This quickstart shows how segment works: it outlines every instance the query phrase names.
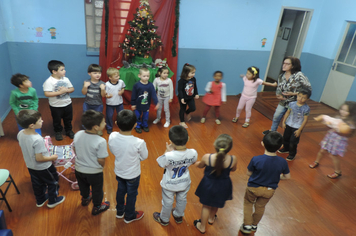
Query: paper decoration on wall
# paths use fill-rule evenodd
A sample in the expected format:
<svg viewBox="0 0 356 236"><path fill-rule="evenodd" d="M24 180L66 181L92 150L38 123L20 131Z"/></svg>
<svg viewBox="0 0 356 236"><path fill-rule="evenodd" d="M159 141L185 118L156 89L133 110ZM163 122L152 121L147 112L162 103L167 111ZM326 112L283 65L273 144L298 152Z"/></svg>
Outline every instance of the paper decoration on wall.
<svg viewBox="0 0 356 236"><path fill-rule="evenodd" d="M264 38L260 41L262 41L262 47L266 47L265 46L267 39L268 38Z"/></svg>
<svg viewBox="0 0 356 236"><path fill-rule="evenodd" d="M36 30L36 37L43 37L42 33L43 29L42 27L38 27L34 30Z"/></svg>
<svg viewBox="0 0 356 236"><path fill-rule="evenodd" d="M56 39L56 28L55 27L51 27L47 30L50 31L51 37L51 39Z"/></svg>

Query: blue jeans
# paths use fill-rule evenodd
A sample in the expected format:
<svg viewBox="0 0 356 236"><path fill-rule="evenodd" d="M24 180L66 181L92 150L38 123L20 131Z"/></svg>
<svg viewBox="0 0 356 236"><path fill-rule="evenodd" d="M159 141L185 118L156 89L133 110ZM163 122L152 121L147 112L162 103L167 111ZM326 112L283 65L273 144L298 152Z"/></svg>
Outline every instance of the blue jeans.
<svg viewBox="0 0 356 236"><path fill-rule="evenodd" d="M38 134L42 136L41 129L35 129L35 130ZM23 128L18 124L17 125L20 132Z"/></svg>
<svg viewBox="0 0 356 236"><path fill-rule="evenodd" d="M116 113L118 113L122 110L124 109L123 104L119 104L121 105L111 106L113 105L106 105L106 129L108 130L112 130L113 128L113 117L115 109L116 109Z"/></svg>
<svg viewBox="0 0 356 236"><path fill-rule="evenodd" d="M282 118L287 111L288 109L286 107L279 105L278 105L275 112L273 116L272 126L271 127L271 131L277 131L277 129Z"/></svg>
<svg viewBox="0 0 356 236"><path fill-rule="evenodd" d="M125 220L131 220L136 218L135 210L135 206L136 200L138 193L138 189L140 180L140 176L137 177L129 180L121 178L117 176L116 177L116 178L118 182L118 187L116 195L116 199L117 205L116 207L118 216L119 215L123 215L121 214L125 213ZM127 193L126 202L126 206L125 203L125 196Z"/></svg>
<svg viewBox="0 0 356 236"><path fill-rule="evenodd" d="M93 110L101 112L103 111L103 107L102 103L101 105L90 105L84 102L83 105L83 113L88 110Z"/></svg>
<svg viewBox="0 0 356 236"><path fill-rule="evenodd" d="M148 123L149 111L147 110L148 111L143 111L135 110L135 114L137 118L137 124L136 128L141 128L148 127ZM142 117L141 119L141 115L142 113Z"/></svg>

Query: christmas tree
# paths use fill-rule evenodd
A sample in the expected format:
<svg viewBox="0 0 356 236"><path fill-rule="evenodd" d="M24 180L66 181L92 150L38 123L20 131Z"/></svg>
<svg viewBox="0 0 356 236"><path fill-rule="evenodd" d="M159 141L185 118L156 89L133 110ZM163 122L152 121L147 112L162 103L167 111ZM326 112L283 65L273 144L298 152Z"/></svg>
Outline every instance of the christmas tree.
<svg viewBox="0 0 356 236"><path fill-rule="evenodd" d="M151 51L162 45L161 39L157 32L157 27L154 20L147 0L142 0L139 7L134 14L134 20L127 22L130 26L127 32L125 40L122 46L127 57L142 56L148 59L150 51Z"/></svg>

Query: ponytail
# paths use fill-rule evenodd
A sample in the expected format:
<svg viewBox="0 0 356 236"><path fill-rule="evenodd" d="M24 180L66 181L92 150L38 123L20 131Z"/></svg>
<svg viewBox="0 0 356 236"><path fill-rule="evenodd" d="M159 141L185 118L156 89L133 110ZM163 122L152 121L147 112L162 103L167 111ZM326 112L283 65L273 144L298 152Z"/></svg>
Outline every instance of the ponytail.
<svg viewBox="0 0 356 236"><path fill-rule="evenodd" d="M216 176L220 176L224 168L224 159L227 153L231 150L232 146L232 137L226 134L222 134L218 136L214 143L215 149L217 153L216 160L214 167L214 169L212 173L215 172Z"/></svg>

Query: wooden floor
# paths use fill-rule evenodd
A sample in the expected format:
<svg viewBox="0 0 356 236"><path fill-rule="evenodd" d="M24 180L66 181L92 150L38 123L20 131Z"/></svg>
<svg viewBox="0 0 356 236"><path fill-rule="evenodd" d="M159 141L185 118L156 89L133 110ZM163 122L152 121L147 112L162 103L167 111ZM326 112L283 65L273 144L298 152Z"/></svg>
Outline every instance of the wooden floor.
<svg viewBox="0 0 356 236"><path fill-rule="evenodd" d="M0 138L0 168L9 169L21 193L17 194L13 187L6 195L14 212L9 212L4 202L0 202L0 209L4 210L8 228L12 229L15 235L77 236L86 235L173 235L201 235L193 226L193 221L200 218L201 205L194 193L203 175L203 170L190 166L192 185L187 197L188 202L182 224L176 224L171 217L169 226L164 227L153 220L152 213L161 210L161 191L160 182L163 171L156 162L156 158L165 151L165 143L168 139L168 128L163 128L163 124L153 125L154 112L150 112L150 133L132 134L146 140L149 152L149 158L142 162L142 172L136 209L145 211L145 215L142 220L128 224L115 217L115 196L117 188L114 171L114 155L108 157L104 171L104 198L111 202L110 210L97 216L91 216L92 205L85 207L81 206L79 191L73 191L67 181L60 177L60 194L66 196L65 202L54 209L36 207L29 174L23 160L21 151L16 139L17 127L14 119L14 115L11 111L3 123L6 136ZM329 156L323 159L318 169L309 169L308 164L313 162L319 149L319 144L326 132L303 132L296 159L289 163L292 179L281 181L275 195L268 204L264 215L255 234L261 236L293 236L320 235L324 236L341 235L356 235L356 142L355 138L351 138L348 152L341 161L343 176L333 181L325 176L333 172L333 165ZM243 198L248 178L246 174L247 165L253 156L263 154L264 150L260 143L263 136L261 132L269 128L272 122L253 108L250 128L241 128L244 121L244 112L237 124L231 123L238 101L238 96L231 96L221 108L222 124L217 126L214 121L213 108L209 113L205 124L199 123L204 107L200 98L197 102L197 111L193 113L193 119L188 123L190 139L187 147L197 149L200 159L203 154L214 152L213 141L220 133L227 133L233 137L234 145L230 153L238 156L238 171L230 173L233 184L233 200L226 203L225 208L219 210L217 219L213 226L208 225L206 235L242 235L239 228L243 220ZM40 108L44 121L42 131L43 135L53 135L51 118L47 99L40 99ZM73 99L74 111L74 132L79 130L83 99ZM171 108L172 124L178 124L178 104L173 104ZM67 137L59 143L53 139L55 145L69 144L72 140ZM66 175L73 179L73 174L67 170ZM105 131L103 138L108 138ZM278 131L283 132L280 127Z"/></svg>

